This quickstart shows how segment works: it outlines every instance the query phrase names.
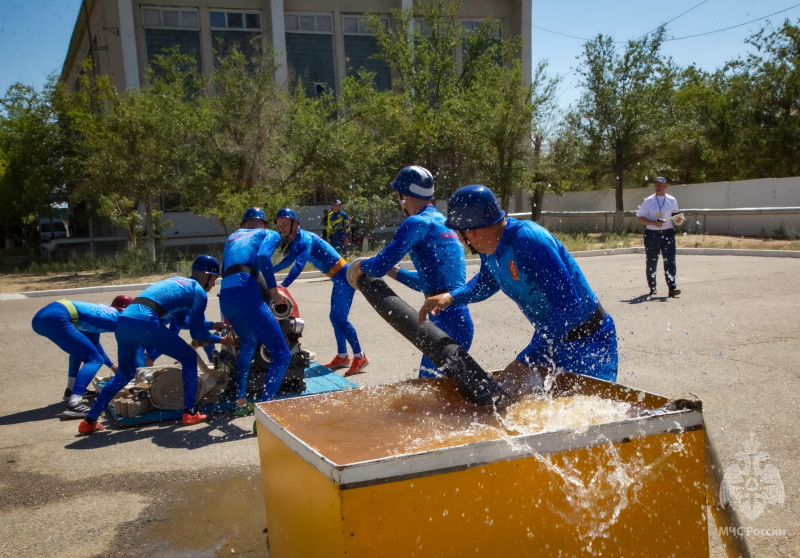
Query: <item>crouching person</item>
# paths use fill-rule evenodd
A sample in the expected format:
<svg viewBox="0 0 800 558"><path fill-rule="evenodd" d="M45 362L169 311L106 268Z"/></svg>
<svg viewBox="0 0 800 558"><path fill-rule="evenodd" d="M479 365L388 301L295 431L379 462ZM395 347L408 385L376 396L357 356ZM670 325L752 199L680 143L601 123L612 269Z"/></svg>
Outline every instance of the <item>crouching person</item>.
<svg viewBox="0 0 800 558"><path fill-rule="evenodd" d="M205 312L207 304L207 293L213 288L220 271L218 260L210 256L200 255L193 261L191 277L172 277L158 282L144 290L119 316L115 333L118 346L118 369L116 374L100 392L86 418L79 426L79 433L90 433L104 428L96 420L111 400L135 375L138 347L145 346L160 354L164 354L180 361L184 390L184 413L182 419L182 424L192 424L206 420L206 415L196 412L195 405L197 389L197 355L194 349L179 336L177 329L173 331L167 327L174 317L179 323L188 320L191 337L202 342L230 344L234 341L210 333L205 327Z"/></svg>
<svg viewBox="0 0 800 558"><path fill-rule="evenodd" d="M63 395L67 404L62 416L66 418L82 418L87 416L89 408L83 401L88 386L98 371L104 364L116 372L118 366L113 363L104 350L100 342L100 333L114 332L119 314L129 305L132 299L125 295L119 295L112 301L111 306L63 299L49 304L36 313L32 321L32 328L36 333L49 339L69 355L69 365L67 386Z"/></svg>
<svg viewBox="0 0 800 558"><path fill-rule="evenodd" d="M449 292L427 298L419 314L420 322L454 304L473 303L484 300L501 290L514 301L535 329L531 342L501 373L500 378L506 392L512 397L521 395L520 390L534 388L543 384L544 378L539 376L546 370L561 370L611 381L616 381L618 362L616 329L612 317L606 313L576 262L560 242L544 228L530 221L518 221L505 215L491 190L481 185L470 185L457 190L448 202L447 226L457 231L472 250L480 254L481 266L479 271L467 284Z"/></svg>

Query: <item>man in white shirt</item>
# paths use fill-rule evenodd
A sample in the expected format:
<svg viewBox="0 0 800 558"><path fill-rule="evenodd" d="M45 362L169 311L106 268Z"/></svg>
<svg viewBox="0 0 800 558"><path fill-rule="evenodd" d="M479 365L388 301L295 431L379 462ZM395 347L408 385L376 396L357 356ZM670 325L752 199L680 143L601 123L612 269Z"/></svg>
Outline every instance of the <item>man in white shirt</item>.
<svg viewBox="0 0 800 558"><path fill-rule="evenodd" d="M657 294L656 281L657 264L660 253L663 257L663 264L665 276L668 287L668 297L677 297L682 291L677 288L676 257L676 248L674 224L681 225L684 218L679 214L677 200L672 196L665 193L669 183L664 177L657 177L654 182L655 193L645 199L637 211L636 216L637 222L647 227L644 233L644 242L646 257L646 276L651 296Z"/></svg>

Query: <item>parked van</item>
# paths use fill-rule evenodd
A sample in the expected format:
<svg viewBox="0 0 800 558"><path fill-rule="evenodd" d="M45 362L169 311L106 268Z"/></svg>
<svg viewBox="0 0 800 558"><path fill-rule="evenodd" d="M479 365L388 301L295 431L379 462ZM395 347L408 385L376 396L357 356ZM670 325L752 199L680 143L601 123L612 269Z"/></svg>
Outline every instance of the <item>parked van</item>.
<svg viewBox="0 0 800 558"><path fill-rule="evenodd" d="M49 219L41 218L39 224L39 233L42 242L48 242L54 239L67 237L67 231L64 222L60 219Z"/></svg>

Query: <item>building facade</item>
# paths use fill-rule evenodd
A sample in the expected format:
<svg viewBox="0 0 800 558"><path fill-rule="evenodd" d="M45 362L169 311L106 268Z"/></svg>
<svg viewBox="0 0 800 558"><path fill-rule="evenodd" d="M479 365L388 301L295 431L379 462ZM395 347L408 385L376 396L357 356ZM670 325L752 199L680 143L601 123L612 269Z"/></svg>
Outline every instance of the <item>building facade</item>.
<svg viewBox="0 0 800 558"><path fill-rule="evenodd" d="M387 26L391 24L391 10L414 8L413 0L83 0L75 25L60 78L71 87L79 79L82 63L91 56L94 73L101 75L111 75L118 90L140 88L148 65L163 49L177 45L181 52L193 55L204 73L209 75L213 72L215 57L235 46L245 52L258 47L259 39L273 47L280 63L276 78L283 83L300 78L310 94L341 90L344 77L363 68L375 73L377 87L391 88L391 74L385 63L371 57L379 51L375 39L365 28L365 14L375 12ZM522 61L529 81L531 64L531 2L519 0L461 0L461 23L469 30L482 19L491 17L501 22L503 37L523 36Z"/></svg>
<svg viewBox="0 0 800 558"><path fill-rule="evenodd" d="M61 80L70 88L77 89L84 61L90 59L94 75L110 75L118 91L140 88L144 82L148 66L166 48L178 47L181 53L192 55L205 76L213 73L216 57L234 47L245 53L271 46L279 62L276 78L280 84L300 80L310 96L332 91L338 94L346 76L363 68L375 73L376 87L389 89L393 79L386 63L371 57L379 51L376 39L366 29L365 14L376 13L386 26L391 25L391 10L413 8L413 0L82 0L61 73ZM530 81L530 40L531 2L519 0L461 0L461 23L468 31L489 16L500 21L503 38L523 36L522 60ZM174 245L218 242L229 232L213 221L181 210L180 204L170 203L170 192L164 192L158 205L172 225L160 231L167 237L161 244ZM124 231L97 217L85 204L73 209L76 223L83 223L78 237L124 238ZM454 56L460 64L461 49L455 49Z"/></svg>

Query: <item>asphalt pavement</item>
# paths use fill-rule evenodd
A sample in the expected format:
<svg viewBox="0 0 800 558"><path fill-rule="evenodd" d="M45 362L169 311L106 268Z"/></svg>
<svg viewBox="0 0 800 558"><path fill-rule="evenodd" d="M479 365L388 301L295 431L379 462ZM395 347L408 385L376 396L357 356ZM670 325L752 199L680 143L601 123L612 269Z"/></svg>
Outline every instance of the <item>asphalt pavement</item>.
<svg viewBox="0 0 800 558"><path fill-rule="evenodd" d="M216 414L209 423L186 427L170 422L125 429L110 428L91 436L77 437L77 420L59 420L68 358L54 344L32 332L29 321L39 308L63 297L107 304L120 291L68 293L0 298L2 368L0 375L0 556L265 556L263 505L258 489L259 463L251 419ZM749 467L756 486L766 465L779 473L782 501L755 488L751 497L762 504L739 514L754 556L800 556L800 458L798 427L800 400L800 253L777 254L682 250L678 257L680 297L667 299L663 277L658 278L661 296L647 297L643 254L626 252L578 258L579 264L618 328L620 358L619 383L666 396L694 395L703 401L706 423L725 467ZM357 294L350 314L370 363L363 374L351 378L359 385L385 384L415 377L421 355ZM486 369L503 368L529 341L532 329L516 306L502 293L471 307L476 331L471 355ZM317 353L323 363L336 353L329 317L331 282L314 277L296 282L291 289L306 325L302 347ZM420 307L422 296L390 280L386 281L414 307ZM218 319L217 289L210 294L209 319ZM713 556L723 556L714 527L709 525ZM114 360L116 353L112 334L103 334L103 343ZM475 264L468 266L468 276L478 270Z"/></svg>

